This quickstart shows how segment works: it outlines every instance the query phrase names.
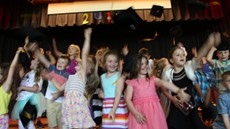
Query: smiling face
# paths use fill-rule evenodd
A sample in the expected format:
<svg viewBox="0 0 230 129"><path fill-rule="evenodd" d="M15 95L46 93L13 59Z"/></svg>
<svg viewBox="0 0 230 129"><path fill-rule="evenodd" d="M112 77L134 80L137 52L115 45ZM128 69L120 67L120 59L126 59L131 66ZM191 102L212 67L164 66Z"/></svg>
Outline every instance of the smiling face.
<svg viewBox="0 0 230 129"><path fill-rule="evenodd" d="M143 57L142 56L141 63L141 64L139 72L139 76L144 76L148 73L149 65L148 67L148 62L147 58Z"/></svg>
<svg viewBox="0 0 230 129"><path fill-rule="evenodd" d="M57 60L56 67L58 70L65 70L68 65L68 60L64 58L60 58Z"/></svg>
<svg viewBox="0 0 230 129"><path fill-rule="evenodd" d="M105 59L105 67L107 71L108 72L112 73L116 71L117 71L118 65L118 59L117 55L111 54L110 54L106 56Z"/></svg>
<svg viewBox="0 0 230 129"><path fill-rule="evenodd" d="M182 49L178 48L177 49L176 48L172 54L172 58L171 56L170 61L175 67L183 67L186 61L186 58L185 53Z"/></svg>

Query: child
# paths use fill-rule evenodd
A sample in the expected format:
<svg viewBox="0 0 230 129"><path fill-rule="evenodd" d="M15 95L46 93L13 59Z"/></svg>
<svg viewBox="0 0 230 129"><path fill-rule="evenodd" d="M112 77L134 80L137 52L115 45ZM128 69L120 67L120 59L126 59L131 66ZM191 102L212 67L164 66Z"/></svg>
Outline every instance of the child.
<svg viewBox="0 0 230 129"><path fill-rule="evenodd" d="M42 64L39 63L37 59L33 59L31 62L30 68L31 70L27 73L24 76L24 77L21 82L19 87L18 88L18 94L17 101L12 112L12 119L18 119L18 123L19 129L30 128L28 129L33 129L35 128L34 124L32 120L28 121L30 122L24 126L23 121L21 121L20 114L23 110L28 101L29 102L32 103L31 104L36 106L37 114L37 116L41 116L42 112L43 113L40 100L39 98L40 98L38 93L41 89L42 84L43 80L41 74L43 70L43 68Z"/></svg>
<svg viewBox="0 0 230 129"><path fill-rule="evenodd" d="M157 77L158 78L168 81L171 81L164 78L165 77L164 75L165 71L171 67L171 65L169 63L167 58L162 58L158 60L155 60L154 64L155 64L153 68L153 75ZM160 102L161 104L166 117L167 118L169 113L169 109L171 101L170 102L168 98L167 100L167 98L163 93L162 91L165 89L162 87L161 88L157 90L160 100ZM167 91L170 93L171 93L171 91Z"/></svg>
<svg viewBox="0 0 230 129"><path fill-rule="evenodd" d="M227 89L222 85L221 80L221 74L225 72L225 71L229 71L230 69L229 50L229 45L228 43L223 41L218 47L219 48L212 47L208 54L207 59L208 61L212 66L216 76L216 85L219 95L220 95ZM212 59L213 55L216 50L217 50L217 54L218 60L214 59Z"/></svg>
<svg viewBox="0 0 230 129"><path fill-rule="evenodd" d="M4 63L0 65L0 104L0 128L3 129L8 129L9 116L8 115L8 107L11 99L12 93L13 92L12 88L16 88L17 82L19 82L20 81L15 79L18 79L15 77L20 75L19 74L17 70L17 64L19 56L19 53L23 50L21 49L23 48L19 47L11 64ZM17 92L13 93L14 94Z"/></svg>
<svg viewBox="0 0 230 129"><path fill-rule="evenodd" d="M174 85L173 84L159 79L154 76L150 77L148 75L148 61L146 57L141 55L137 55L134 59L133 64L133 66L130 73L130 80L126 80L127 86L126 92L125 95L125 99L128 106L130 112L129 115L128 127L131 129L167 129L167 126L165 116L159 101L159 99L156 92L156 86L163 87L165 87L178 94L179 97L185 101L189 99L190 97L186 94L185 94L183 90L178 88Z"/></svg>
<svg viewBox="0 0 230 129"><path fill-rule="evenodd" d="M76 70L75 72L75 67L77 64L76 60L80 60L80 49L78 45L73 44L69 45L68 49L67 54L64 54L57 50L56 41L56 39L55 38L51 39L53 40L52 44L53 43L54 52L57 57L64 56L68 56L70 60L70 62L69 66L66 70L66 72L68 72L70 74L75 74Z"/></svg>
<svg viewBox="0 0 230 129"><path fill-rule="evenodd" d="M187 88L186 93L190 94L191 95L190 104L187 106L194 107L194 104L195 106L193 92L194 88L193 81L195 81L195 76L194 71L200 63L202 57L206 56L211 47L220 43L220 34L218 33L213 33L211 34L210 34L205 44L202 46L197 55L197 57L195 57L190 61L186 62L186 58L184 50L177 46L177 47L172 48L170 52L169 53L169 60L173 67L167 70L166 70L164 74L166 79L169 80L176 85L181 88ZM205 126L200 119L197 112L197 107L193 108L190 108L190 110L185 110L185 113L184 111L180 101L175 95L176 94L169 95L167 91L164 91L168 99L171 100L169 115L167 119L167 123L169 128L172 129L203 129L206 127Z"/></svg>
<svg viewBox="0 0 230 129"><path fill-rule="evenodd" d="M151 73L152 71L152 69L154 65L154 60L149 58L151 57L151 55L149 51L149 49L145 48L141 48L140 50L139 48L138 54L145 56L148 60L149 70L149 74L153 74Z"/></svg>
<svg viewBox="0 0 230 129"><path fill-rule="evenodd" d="M87 99L91 97L91 96L94 92L96 92L91 89L95 89L99 82L99 78L95 72L95 68L96 60L93 56L88 56L89 51L90 47L90 38L92 30L89 28L85 30L85 39L82 51L82 60L75 68L76 72L74 75L70 75L66 83L62 84L65 85L65 90L64 97L62 105L62 118L63 128L86 128L95 127L95 123L91 117L90 111L88 105L89 104ZM52 79L52 81L58 88L61 85L57 83L56 80Z"/></svg>
<svg viewBox="0 0 230 129"><path fill-rule="evenodd" d="M217 105L218 115L213 124L213 129L230 129L230 71L227 71L222 74L222 81L223 85L226 89L226 90L223 94L218 97Z"/></svg>
<svg viewBox="0 0 230 129"><path fill-rule="evenodd" d="M195 97L196 102L197 106L199 106L202 110L202 114L203 120L205 123L208 118L212 120L214 120L216 116L216 110L214 106L210 101L211 91L211 84L206 76L206 75L203 71L204 67L208 66L204 64L208 63L207 62L205 57L203 57L199 67L198 68L195 72L197 84L199 88L197 88L201 91L199 93L198 91ZM211 121L210 121L211 123L213 122Z"/></svg>
<svg viewBox="0 0 230 129"><path fill-rule="evenodd" d="M46 92L45 97L47 100L47 109L48 127L51 129L55 128L57 126L60 128L62 128L61 117L61 110L63 95L59 94L61 95L55 97L54 95L58 95L56 94L61 93L54 85L51 81L54 78L59 81L62 81L62 83L66 82L67 79L69 75L70 74L65 71L69 63L69 58L66 56L60 56L57 61L56 66L50 63L40 51L37 46L37 44L33 44L33 47L31 44L30 48L30 52L31 50L35 51L35 54L36 56L39 60L49 71L50 72L46 74L46 78L49 80L48 83L47 91ZM63 88L64 90L64 87Z"/></svg>
<svg viewBox="0 0 230 129"><path fill-rule="evenodd" d="M100 84L99 84L96 91L93 95L90 102L91 104L91 113L94 120L97 126L98 125L100 128L102 121L102 99L98 97L98 94L100 90ZM97 71L96 69L98 75L101 76L104 72L105 74L105 71L103 67L103 61L104 55L107 51L108 53L108 48L102 48L98 49L95 55L95 56L97 60L97 67L98 65Z"/></svg>
<svg viewBox="0 0 230 129"><path fill-rule="evenodd" d="M101 96L105 99L103 101L102 120L102 129L117 128L123 129L127 129L128 127L128 122L127 124L128 118L127 120L128 115L128 111L127 110L125 101L123 97L119 98L118 107L116 110L112 110L114 109L113 107L115 102L116 88L117 88L116 83L120 75L121 74L117 71L118 67L118 55L115 53L111 51L105 54L104 61L104 65L106 69L107 72L101 75L101 83L103 91L100 96ZM111 115L111 114L115 114L115 116ZM112 120L111 117L112 116Z"/></svg>

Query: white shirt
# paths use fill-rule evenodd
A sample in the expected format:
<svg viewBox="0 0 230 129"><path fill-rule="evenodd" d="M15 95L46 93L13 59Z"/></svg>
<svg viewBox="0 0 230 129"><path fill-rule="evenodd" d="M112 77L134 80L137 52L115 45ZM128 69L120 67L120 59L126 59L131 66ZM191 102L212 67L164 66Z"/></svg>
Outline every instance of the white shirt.
<svg viewBox="0 0 230 129"><path fill-rule="evenodd" d="M20 84L20 86L23 86L32 87L37 84L39 87L39 91L41 90L43 81L42 77L40 77L40 79L38 83L35 82L35 71L33 70L29 71L31 72L26 73L26 74L22 80ZM18 95L17 100L24 100L29 97L31 97L34 93L35 92L25 91L20 91L20 93Z"/></svg>

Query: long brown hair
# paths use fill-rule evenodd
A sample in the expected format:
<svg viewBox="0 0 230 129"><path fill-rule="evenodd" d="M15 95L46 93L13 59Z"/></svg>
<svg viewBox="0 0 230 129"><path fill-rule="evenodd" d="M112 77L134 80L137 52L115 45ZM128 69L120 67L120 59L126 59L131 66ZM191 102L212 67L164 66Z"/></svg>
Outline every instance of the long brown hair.
<svg viewBox="0 0 230 129"><path fill-rule="evenodd" d="M141 64L142 58L144 58L148 61L147 57L143 56L144 55L137 54L134 58L132 64L132 68L131 69L129 78L132 79L136 79L137 78L141 68ZM147 73L146 78L149 78L149 76Z"/></svg>
<svg viewBox="0 0 230 129"><path fill-rule="evenodd" d="M89 100L93 94L94 94L96 90L98 85L99 85L99 77L97 73L95 72L96 66L96 59L93 55L89 55L87 59L87 70L88 68L87 72L88 71L86 76L87 76L85 91L84 96L85 94L85 97Z"/></svg>

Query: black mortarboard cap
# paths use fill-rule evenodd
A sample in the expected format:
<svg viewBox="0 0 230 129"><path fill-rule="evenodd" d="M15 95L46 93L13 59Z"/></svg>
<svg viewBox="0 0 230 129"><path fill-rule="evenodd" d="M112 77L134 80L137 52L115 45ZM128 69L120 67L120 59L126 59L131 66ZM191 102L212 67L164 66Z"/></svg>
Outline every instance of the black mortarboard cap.
<svg viewBox="0 0 230 129"><path fill-rule="evenodd" d="M20 119L24 127L26 127L29 121L31 120L35 120L37 116L37 110L34 104L33 106L30 101L28 101L23 110L20 114Z"/></svg>
<svg viewBox="0 0 230 129"><path fill-rule="evenodd" d="M128 27L127 26L131 28L132 30L136 30L137 25L142 24L143 22L143 21L135 11L132 7L131 7L126 10L122 10L124 11L119 12L113 17L115 24L118 24L124 27Z"/></svg>
<svg viewBox="0 0 230 129"><path fill-rule="evenodd" d="M151 10L150 14L152 15L160 18L162 16L163 10L163 6L153 5L151 9Z"/></svg>

